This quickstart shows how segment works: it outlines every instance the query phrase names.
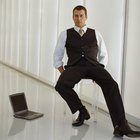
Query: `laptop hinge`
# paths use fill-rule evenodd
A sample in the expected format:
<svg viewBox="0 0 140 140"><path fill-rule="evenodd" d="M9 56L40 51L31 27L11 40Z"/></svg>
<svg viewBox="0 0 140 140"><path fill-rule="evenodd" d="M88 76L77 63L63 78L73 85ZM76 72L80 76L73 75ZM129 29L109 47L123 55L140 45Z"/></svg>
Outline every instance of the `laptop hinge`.
<svg viewBox="0 0 140 140"><path fill-rule="evenodd" d="M29 110L26 109L26 110L19 111L15 113L16 115L24 113L25 113Z"/></svg>

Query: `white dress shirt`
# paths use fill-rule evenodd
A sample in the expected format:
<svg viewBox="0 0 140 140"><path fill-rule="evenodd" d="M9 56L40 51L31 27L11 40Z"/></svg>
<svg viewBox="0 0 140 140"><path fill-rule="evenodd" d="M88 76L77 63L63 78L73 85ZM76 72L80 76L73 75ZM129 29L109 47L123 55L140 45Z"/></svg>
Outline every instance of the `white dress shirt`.
<svg viewBox="0 0 140 140"><path fill-rule="evenodd" d="M64 54L66 47L65 47L67 36L67 31L63 31L58 38L58 39L54 53L54 67L56 68L60 68L58 67L63 66L63 60ZM97 41L98 49L98 53L97 58L98 62L102 64L106 67L108 59L108 56L105 44L103 38L99 32L95 30L95 33ZM78 33L80 28L76 26L74 28L75 32L76 30ZM85 26L82 29L84 30L84 34L87 30L87 26Z"/></svg>

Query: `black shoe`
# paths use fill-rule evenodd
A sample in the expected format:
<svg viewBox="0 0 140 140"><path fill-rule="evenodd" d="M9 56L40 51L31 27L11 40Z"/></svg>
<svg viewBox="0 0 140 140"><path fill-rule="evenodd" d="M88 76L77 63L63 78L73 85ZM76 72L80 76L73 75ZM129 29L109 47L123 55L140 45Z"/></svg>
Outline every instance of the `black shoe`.
<svg viewBox="0 0 140 140"><path fill-rule="evenodd" d="M78 118L71 124L74 126L81 126L84 122L84 120L88 120L90 117L90 116L86 108L84 107L83 107L79 110L80 112Z"/></svg>
<svg viewBox="0 0 140 140"><path fill-rule="evenodd" d="M113 134L118 137L123 137L124 135L128 137L134 137L132 138L136 137L140 137L140 131L133 131L128 124L126 120L122 122L120 126L116 126L114 130Z"/></svg>

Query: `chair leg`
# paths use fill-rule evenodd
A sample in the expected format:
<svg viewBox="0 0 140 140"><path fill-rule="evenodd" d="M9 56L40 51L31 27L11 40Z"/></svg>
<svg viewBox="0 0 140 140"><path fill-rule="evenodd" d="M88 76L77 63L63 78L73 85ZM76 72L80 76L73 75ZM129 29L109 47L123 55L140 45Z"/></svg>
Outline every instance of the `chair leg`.
<svg viewBox="0 0 140 140"><path fill-rule="evenodd" d="M92 113L94 116L93 115L94 121L95 122L97 122L98 114L98 97L99 91L99 87L95 82L95 93L93 93L92 107Z"/></svg>

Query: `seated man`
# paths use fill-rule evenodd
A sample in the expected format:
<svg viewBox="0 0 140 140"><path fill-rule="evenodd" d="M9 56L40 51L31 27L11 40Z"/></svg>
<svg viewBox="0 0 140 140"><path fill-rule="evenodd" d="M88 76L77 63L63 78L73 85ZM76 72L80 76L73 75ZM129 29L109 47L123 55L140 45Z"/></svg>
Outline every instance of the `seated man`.
<svg viewBox="0 0 140 140"><path fill-rule="evenodd" d="M106 47L102 37L100 33L94 29L88 28L85 23L87 19L87 11L85 7L81 6L76 6L73 10L73 20L76 25L72 28L68 29L60 34L56 47L54 54L54 66L59 70L61 74L56 84L55 88L67 103L70 109L73 114L79 110L79 115L77 119L71 124L74 126L81 126L84 122L90 118L90 116L85 106L81 102L77 94L73 89L74 87L81 79L86 78L91 79L97 83L101 88L105 98L107 104L114 128L114 136L121 136L125 135L129 137L140 137L140 132L131 130L126 120L124 108L119 89L117 84L105 68L108 59ZM68 60L67 64L64 69L62 60L63 58L65 49L66 49Z"/></svg>

